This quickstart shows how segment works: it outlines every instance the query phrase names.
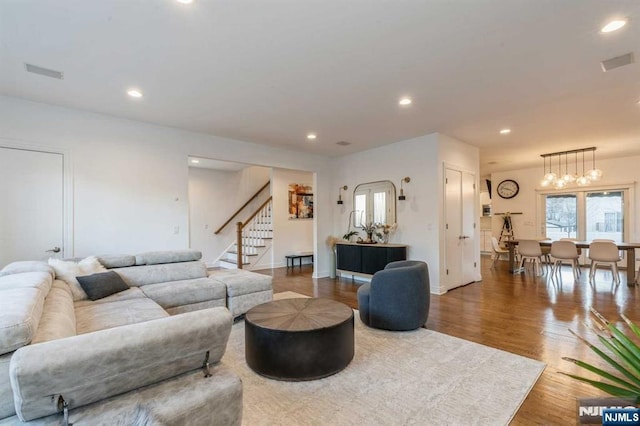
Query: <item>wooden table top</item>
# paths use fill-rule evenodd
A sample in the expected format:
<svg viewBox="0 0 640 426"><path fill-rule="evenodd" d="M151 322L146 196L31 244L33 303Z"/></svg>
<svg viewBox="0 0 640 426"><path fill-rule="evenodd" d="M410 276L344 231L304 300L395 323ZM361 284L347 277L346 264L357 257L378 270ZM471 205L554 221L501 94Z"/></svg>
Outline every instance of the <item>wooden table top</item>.
<svg viewBox="0 0 640 426"><path fill-rule="evenodd" d="M345 304L328 299L320 298L294 298L274 301L259 305L251 309L246 313L245 320L259 327L273 330L286 331L307 331L321 329L337 325L353 317L353 310Z"/></svg>
<svg viewBox="0 0 640 426"><path fill-rule="evenodd" d="M624 250L631 249L640 248L640 243L628 242L614 242L619 249ZM579 248L589 248L591 241L571 241ZM553 240L544 239L546 240L539 240L540 246L549 246L552 244ZM504 243L510 245L517 245L519 240L511 240Z"/></svg>

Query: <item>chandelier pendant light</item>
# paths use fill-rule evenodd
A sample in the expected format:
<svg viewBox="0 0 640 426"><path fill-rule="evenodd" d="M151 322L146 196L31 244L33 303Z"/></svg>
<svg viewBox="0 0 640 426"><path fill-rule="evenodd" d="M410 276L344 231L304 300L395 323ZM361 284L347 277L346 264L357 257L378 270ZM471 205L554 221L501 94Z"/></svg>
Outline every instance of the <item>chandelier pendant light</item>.
<svg viewBox="0 0 640 426"><path fill-rule="evenodd" d="M595 149L592 153L592 168L587 174L587 175L591 181L599 181L602 177L603 173L602 170L596 168L595 163Z"/></svg>
<svg viewBox="0 0 640 426"><path fill-rule="evenodd" d="M582 153L582 174L576 181L577 185L580 186L586 186L590 184L590 180L584 173L585 168L584 165L584 150Z"/></svg>
<svg viewBox="0 0 640 426"><path fill-rule="evenodd" d="M596 168L595 161L595 153L596 147L591 147L579 149L543 154L543 178L540 183L540 187L547 187L552 186L556 189L562 189L570 185L575 184L579 186L587 186L593 181L597 181L601 179L603 175L602 170ZM585 173L585 152L592 152L592 169ZM568 158L569 154L575 154L575 173L569 173ZM582 173L578 174L578 154L582 153ZM553 158L558 156L558 173L553 172ZM562 156L564 156L564 175L562 168ZM549 168L547 171L547 158L549 158Z"/></svg>

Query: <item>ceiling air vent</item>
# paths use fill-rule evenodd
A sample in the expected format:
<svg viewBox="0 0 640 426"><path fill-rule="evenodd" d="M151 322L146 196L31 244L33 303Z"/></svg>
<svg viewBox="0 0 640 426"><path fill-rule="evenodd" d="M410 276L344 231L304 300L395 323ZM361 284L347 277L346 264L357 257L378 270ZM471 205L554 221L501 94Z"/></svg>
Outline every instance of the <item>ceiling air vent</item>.
<svg viewBox="0 0 640 426"><path fill-rule="evenodd" d="M25 63L25 67L27 71L32 73L37 74L48 77L63 80L63 72L53 70L37 66L29 63Z"/></svg>
<svg viewBox="0 0 640 426"><path fill-rule="evenodd" d="M609 59L601 62L601 66L604 72L630 64L634 62L634 58L633 53L629 53L624 55Z"/></svg>
<svg viewBox="0 0 640 426"><path fill-rule="evenodd" d="M344 141L340 141L335 143L338 145L343 146L347 146L351 144L350 142Z"/></svg>

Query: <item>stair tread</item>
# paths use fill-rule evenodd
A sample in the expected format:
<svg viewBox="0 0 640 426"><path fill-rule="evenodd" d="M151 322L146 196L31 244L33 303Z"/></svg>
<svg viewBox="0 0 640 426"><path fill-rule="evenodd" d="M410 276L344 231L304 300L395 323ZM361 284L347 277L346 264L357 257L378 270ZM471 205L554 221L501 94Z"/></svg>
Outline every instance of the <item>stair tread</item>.
<svg viewBox="0 0 640 426"><path fill-rule="evenodd" d="M231 259L222 259L221 262L225 262L238 265L237 264L239 263L235 260ZM247 262L244 262L242 266L251 264L248 262Z"/></svg>
<svg viewBox="0 0 640 426"><path fill-rule="evenodd" d="M256 256L259 254L255 253L243 253L243 256ZM233 250L230 250L226 252L229 254L237 254L237 251Z"/></svg>

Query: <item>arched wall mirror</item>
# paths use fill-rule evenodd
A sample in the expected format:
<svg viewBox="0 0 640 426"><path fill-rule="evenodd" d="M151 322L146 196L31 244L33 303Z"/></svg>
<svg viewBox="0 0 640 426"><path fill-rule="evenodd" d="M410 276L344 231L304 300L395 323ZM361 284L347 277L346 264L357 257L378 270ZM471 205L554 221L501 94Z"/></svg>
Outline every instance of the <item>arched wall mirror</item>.
<svg viewBox="0 0 640 426"><path fill-rule="evenodd" d="M353 226L360 227L364 224L369 223L392 224L396 222L396 192L394 184L390 181L387 180L360 184L354 189L353 202L354 209L353 220Z"/></svg>

